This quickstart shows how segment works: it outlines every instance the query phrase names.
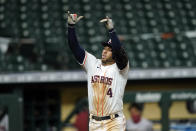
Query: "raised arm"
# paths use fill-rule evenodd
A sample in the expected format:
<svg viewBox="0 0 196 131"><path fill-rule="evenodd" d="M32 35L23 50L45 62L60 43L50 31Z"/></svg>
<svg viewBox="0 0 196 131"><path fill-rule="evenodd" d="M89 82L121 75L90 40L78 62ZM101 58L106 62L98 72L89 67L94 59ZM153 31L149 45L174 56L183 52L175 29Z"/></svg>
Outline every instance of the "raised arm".
<svg viewBox="0 0 196 131"><path fill-rule="evenodd" d="M84 16L77 17L77 14L70 14L69 10L67 13L68 19L68 44L74 55L78 62L81 64L83 63L85 56L85 52L84 50L80 45L77 39L75 28L75 24Z"/></svg>
<svg viewBox="0 0 196 131"><path fill-rule="evenodd" d="M119 69L122 70L127 66L128 62L128 58L126 53L120 42L120 41L117 36L116 32L115 32L112 20L108 17L106 17L106 18L100 21L101 22L105 22L106 24L106 26L109 31L109 35L111 39L112 50L113 58L114 58Z"/></svg>
<svg viewBox="0 0 196 131"><path fill-rule="evenodd" d="M113 56L119 69L122 70L127 66L128 62L128 58L126 53L115 32L113 28L112 30L109 31L109 33L112 43L111 42L112 46L112 50Z"/></svg>

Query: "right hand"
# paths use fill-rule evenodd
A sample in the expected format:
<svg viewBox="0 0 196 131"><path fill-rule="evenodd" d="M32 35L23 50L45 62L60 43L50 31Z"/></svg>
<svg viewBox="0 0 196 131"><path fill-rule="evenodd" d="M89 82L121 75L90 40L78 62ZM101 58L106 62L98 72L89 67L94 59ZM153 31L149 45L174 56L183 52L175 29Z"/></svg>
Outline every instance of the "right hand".
<svg viewBox="0 0 196 131"><path fill-rule="evenodd" d="M112 19L110 19L107 15L106 18L99 21L102 23L105 23L107 29L110 30L114 28L114 25Z"/></svg>
<svg viewBox="0 0 196 131"><path fill-rule="evenodd" d="M68 24L72 24L72 25L76 24L79 20L83 18L85 16L79 16L78 18L77 14L71 14L70 11L67 11L68 20Z"/></svg>

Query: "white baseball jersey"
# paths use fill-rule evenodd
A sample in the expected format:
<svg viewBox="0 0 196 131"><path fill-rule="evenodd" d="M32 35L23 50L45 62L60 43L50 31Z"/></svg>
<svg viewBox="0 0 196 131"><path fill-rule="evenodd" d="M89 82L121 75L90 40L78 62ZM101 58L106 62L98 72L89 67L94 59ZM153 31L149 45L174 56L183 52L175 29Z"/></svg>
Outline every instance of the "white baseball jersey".
<svg viewBox="0 0 196 131"><path fill-rule="evenodd" d="M124 91L126 84L128 76L129 67L129 63L123 70L119 70L115 62L114 64L107 66L103 66L101 60L92 55L86 51L85 54L85 58L82 65L86 71L87 75L88 83L88 92L89 110L91 114L99 116L107 116L115 113L120 112L123 110L123 99Z"/></svg>

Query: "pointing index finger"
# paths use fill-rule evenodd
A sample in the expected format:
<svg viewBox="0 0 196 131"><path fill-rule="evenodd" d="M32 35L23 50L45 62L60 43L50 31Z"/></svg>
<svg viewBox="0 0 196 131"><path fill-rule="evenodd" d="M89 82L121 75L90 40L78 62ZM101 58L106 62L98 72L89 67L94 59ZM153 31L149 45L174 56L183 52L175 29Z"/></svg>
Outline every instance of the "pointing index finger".
<svg viewBox="0 0 196 131"><path fill-rule="evenodd" d="M67 13L70 17L70 11L67 11Z"/></svg>
<svg viewBox="0 0 196 131"><path fill-rule="evenodd" d="M108 21L110 19L107 15L106 18Z"/></svg>

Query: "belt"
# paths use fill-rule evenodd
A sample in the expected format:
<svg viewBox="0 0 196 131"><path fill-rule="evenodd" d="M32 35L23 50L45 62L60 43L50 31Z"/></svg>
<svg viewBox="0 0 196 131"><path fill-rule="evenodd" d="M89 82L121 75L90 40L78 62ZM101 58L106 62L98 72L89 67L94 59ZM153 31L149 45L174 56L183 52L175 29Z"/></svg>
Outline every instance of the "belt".
<svg viewBox="0 0 196 131"><path fill-rule="evenodd" d="M112 114L114 115L100 117L96 116L92 116L91 118L96 120L99 121L105 120L112 119L119 117L119 115L117 114Z"/></svg>

